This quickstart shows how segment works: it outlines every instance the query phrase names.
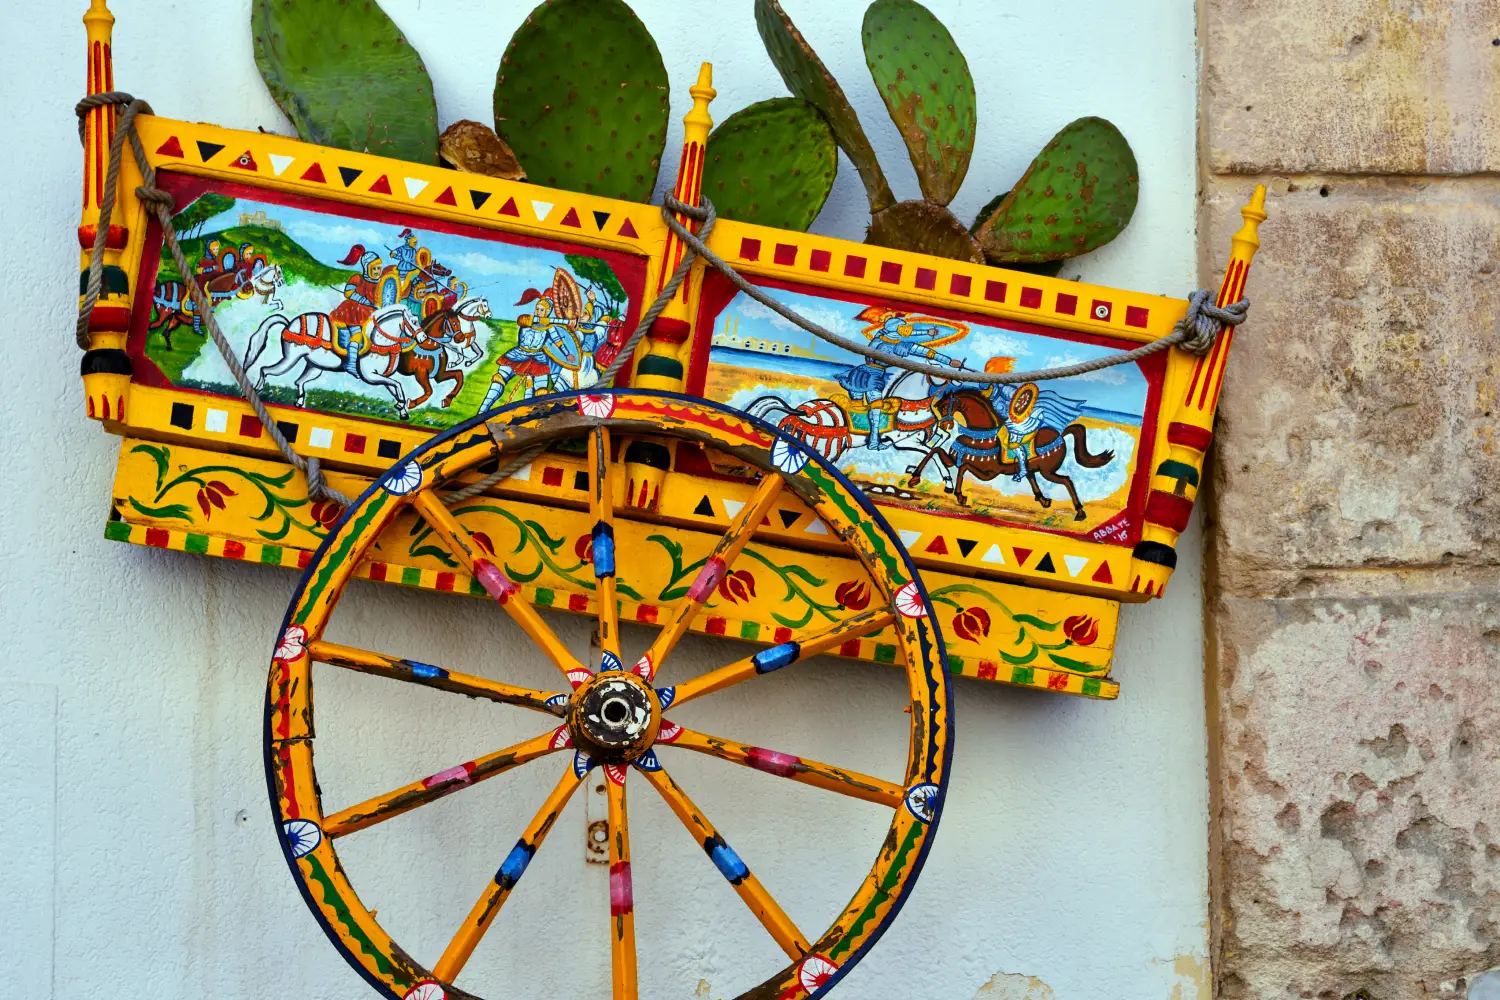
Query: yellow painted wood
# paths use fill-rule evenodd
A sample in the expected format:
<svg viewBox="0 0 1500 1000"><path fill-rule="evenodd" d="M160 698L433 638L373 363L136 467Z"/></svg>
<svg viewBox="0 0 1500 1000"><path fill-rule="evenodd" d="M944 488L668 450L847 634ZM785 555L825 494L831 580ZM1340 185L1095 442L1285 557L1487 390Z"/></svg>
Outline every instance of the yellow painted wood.
<svg viewBox="0 0 1500 1000"><path fill-rule="evenodd" d="M592 432L589 439L589 455L591 471L590 507L596 526L603 525L607 529L612 543L614 535L614 480L610 458L610 438L608 429L601 427ZM609 653L618 659L621 654L619 638L619 621L614 572L600 575L596 565L595 572L599 637L601 650Z"/></svg>
<svg viewBox="0 0 1500 1000"><path fill-rule="evenodd" d="M513 890L517 883L504 875L502 870L487 886L433 968L434 976L450 984L459 974ZM582 780L570 765L521 835L517 850L529 850L532 855L538 849Z"/></svg>
<svg viewBox="0 0 1500 1000"><path fill-rule="evenodd" d="M309 649L314 661L461 695L514 705L553 715L561 715L562 711L547 702L559 692L544 692L502 683L478 676L444 670L436 675L419 671L427 665L388 655L324 641L310 643Z"/></svg>
<svg viewBox="0 0 1500 1000"><path fill-rule="evenodd" d="M691 750L805 784L893 808L901 806L904 794L903 786L879 778L800 757L760 748L683 728L680 734L664 745Z"/></svg>
<svg viewBox="0 0 1500 1000"><path fill-rule="evenodd" d="M606 779L610 836L609 849L611 908L610 929L613 1000L638 1000L638 975L634 925L633 892L625 778L627 771L621 767L618 771L618 782L612 773Z"/></svg>
<svg viewBox="0 0 1500 1000"><path fill-rule="evenodd" d="M566 745L565 730L559 728L501 750L482 756L346 808L326 817L323 833L330 838L338 838L370 827L561 749Z"/></svg>
<svg viewBox="0 0 1500 1000"><path fill-rule="evenodd" d="M798 660L831 650L849 641L883 629L894 622L896 616L887 609L875 609L852 617L830 628L797 636L790 640L799 647ZM762 673L753 655L675 685L672 707L676 707L700 697L717 692Z"/></svg>
<svg viewBox="0 0 1500 1000"><path fill-rule="evenodd" d="M144 545L300 569L326 533L305 505L260 519L268 503L245 475L277 480L292 471L280 463L126 438L113 490L116 520L107 525L107 536ZM1115 698L1119 686L1108 677L1119 607L1116 602L928 570L923 579L937 606L954 674L1094 698ZM694 632L779 642L796 632L774 616L796 623L811 606L786 597L787 588L771 568L798 565L823 584L792 581L821 608L801 630L814 630L862 609L875 593L866 574L850 556L791 550L778 513L772 513L748 545L739 565L753 574L756 590L749 602L716 596L691 626ZM501 568L518 576L537 575L522 586L521 597L536 606L594 615L597 607L590 570L573 548L590 533L591 514L539 496L536 502L480 497L457 507L455 517L472 535L508 557ZM617 518L617 550L652 556L627 560L620 568L620 614L626 620L655 625L666 617L660 596L674 584L672 563L663 544L667 539L682 547L681 567L690 568L706 558L730 519L720 505L721 517L689 528L666 526L630 517ZM465 594L485 594L467 571L450 558L446 564L422 538L417 513L400 511L355 573L358 577ZM160 494L156 456L135 449L155 449L172 470L233 469L238 474L218 473L236 493L205 515L195 498L199 487L189 480ZM891 628L831 650L838 655L898 664ZM1039 645L1062 645L1070 619L1076 636L1094 641L1050 651L1084 666L1074 670L1056 664ZM358 496L370 480L333 472L330 482L344 493ZM560 543L554 552L528 524L537 524ZM801 503L784 491L773 510L789 510ZM150 516L134 505L155 510L179 507L178 517ZM588 494L574 489L571 469L565 492L581 505ZM816 516L808 510L791 528L794 533ZM748 503L751 490L722 495ZM290 483L276 498L297 499ZM1024 616L1053 626L1044 630L1017 617ZM854 603L840 607L840 592ZM954 626L962 617L967 626L962 633Z"/></svg>
<svg viewBox="0 0 1500 1000"><path fill-rule="evenodd" d="M732 886L756 918L791 959L798 960L808 953L810 945L793 921L753 874L747 871L743 878ZM724 839L670 775L664 770L637 769L660 794L700 847Z"/></svg>
<svg viewBox="0 0 1500 1000"><path fill-rule="evenodd" d="M487 561L470 533L458 523L439 497L428 489L416 494L414 505L450 552L474 574L496 600L569 680L575 688L580 682L578 672L589 673L528 602L515 596L515 586L502 575L487 579L484 570Z"/></svg>
<svg viewBox="0 0 1500 1000"><path fill-rule="evenodd" d="M647 680L651 679L719 585L733 570L734 563L749 540L755 528L765 517L781 493L783 484L778 476L766 475L751 499L736 516L728 531L715 546L694 585L700 592L695 594L692 590L676 604L669 619L643 658Z"/></svg>

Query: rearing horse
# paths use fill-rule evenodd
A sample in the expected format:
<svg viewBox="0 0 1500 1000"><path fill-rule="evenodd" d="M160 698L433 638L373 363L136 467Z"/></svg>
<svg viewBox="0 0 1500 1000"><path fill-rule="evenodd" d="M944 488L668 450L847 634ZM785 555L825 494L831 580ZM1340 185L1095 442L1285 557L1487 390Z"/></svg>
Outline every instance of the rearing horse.
<svg viewBox="0 0 1500 1000"><path fill-rule="evenodd" d="M421 334L405 305L393 305L375 313L347 349L339 347L336 328L326 313L310 312L291 318L279 313L266 317L252 334L246 348L244 366L255 388L261 391L267 377L283 375L301 366L295 378L296 406L305 406L307 385L326 372L346 372L368 384L384 388L393 398L399 419L408 420L409 405L400 383L381 370L388 365L390 356L406 351ZM277 334L280 354L275 360L257 364L273 332Z"/></svg>
<svg viewBox="0 0 1500 1000"><path fill-rule="evenodd" d="M384 373L388 376L395 372L415 379L424 391L409 402L410 407L419 406L433 395L435 383L454 382L453 386L440 405L447 408L462 390L464 383L464 369L481 360L484 353L477 343L476 323L491 316L487 299L476 297L463 300L452 307L439 310L422 321L420 334L411 345L394 357ZM450 367L450 349L457 363L457 367Z"/></svg>
<svg viewBox="0 0 1500 1000"><path fill-rule="evenodd" d="M912 473L907 486L914 489L919 483L924 469L935 456L946 468L958 467L952 491L958 505L967 506L969 502L962 489L965 474L971 473L986 482L1002 475L1014 475L1020 471L1020 463L1005 450L1006 428L986 394L976 389L962 388L944 394L936 404L941 430L952 432L947 451L940 442L933 446ZM1068 442L1071 438L1074 458L1081 467L1093 469L1108 465L1116 457L1112 449L1095 455L1087 449L1087 430L1082 424L1072 423L1060 432L1045 427L1037 432L1034 442L1036 456L1027 462L1027 477L1036 500L1043 508L1051 507L1052 500L1043 493L1036 480L1038 473L1050 482L1065 486L1075 508L1074 520L1085 520L1087 516L1072 479L1058 471L1069 455Z"/></svg>

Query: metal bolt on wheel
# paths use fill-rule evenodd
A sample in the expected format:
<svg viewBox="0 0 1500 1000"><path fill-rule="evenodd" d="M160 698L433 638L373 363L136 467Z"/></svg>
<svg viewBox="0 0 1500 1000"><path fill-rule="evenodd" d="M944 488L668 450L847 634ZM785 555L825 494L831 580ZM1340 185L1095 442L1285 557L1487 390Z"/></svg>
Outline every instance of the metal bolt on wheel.
<svg viewBox="0 0 1500 1000"><path fill-rule="evenodd" d="M287 861L312 912L349 963L386 997L432 1000L473 996L454 984L575 791L595 766L608 776L610 938L614 1000L635 1000L638 994L626 781L632 774L659 793L789 959L788 964L742 995L742 1000L798 1000L825 995L892 923L921 868L937 824L948 774L951 731L945 656L926 594L902 544L871 503L830 464L781 432L732 409L669 393L615 391L546 397L501 408L435 437L401 461L355 501L308 566L279 634L269 676L265 741L268 783ZM440 954L423 965L393 941L351 886L337 855L338 840L533 761L557 770L555 785ZM400 512L414 507L448 551L539 647L567 682L556 692L532 690L322 639L345 586L378 536ZM890 626L907 676L911 722L906 774L894 781L684 728L667 718L666 711ZM799 929L669 773L667 749L686 750L890 808L891 825L873 865L831 927L813 938ZM597 674L579 661L443 503L438 491L463 472L553 441L586 436L590 455L591 546L602 662ZM611 436L642 435L686 439L734 455L763 472L755 493L719 540L685 597L664 612L660 632L637 663L624 663L619 644ZM316 778L312 676L313 662L527 709L549 717L536 736L356 804L326 812ZM871 607L823 629L808 632L673 686L656 688L657 674L773 505L786 492L808 504L861 562L879 592Z"/></svg>

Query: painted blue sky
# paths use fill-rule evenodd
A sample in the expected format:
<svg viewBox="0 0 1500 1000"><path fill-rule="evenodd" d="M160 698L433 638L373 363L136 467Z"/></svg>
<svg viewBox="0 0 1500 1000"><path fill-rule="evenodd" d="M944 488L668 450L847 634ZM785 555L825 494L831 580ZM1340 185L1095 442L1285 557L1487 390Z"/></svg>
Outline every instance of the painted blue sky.
<svg viewBox="0 0 1500 1000"><path fill-rule="evenodd" d="M938 349L941 353L963 358L969 367L981 371L986 360L1000 355L1015 358L1014 371L1051 368L1115 354L1115 349L1071 342L1012 330L999 325L970 323L971 332L965 339ZM1142 417L1148 396L1148 383L1137 365L1123 365L1067 379L1055 380L1050 387L1071 398L1085 399L1089 408ZM813 350L818 358L847 365L858 364L861 358L824 342L740 292L717 320L716 332L725 330L726 319L738 319L738 336L762 337ZM865 324L853 318L864 308L860 304L816 297L801 293L766 289L777 298L827 329L859 340ZM766 369L774 371L779 359L764 354Z"/></svg>
<svg viewBox="0 0 1500 1000"><path fill-rule="evenodd" d="M490 296L499 315L502 308L519 299L521 292L530 287L544 289L551 283L555 267L567 267L562 254L552 251L511 245L413 228L420 234L420 245L430 247L436 260L453 270L460 279L469 283L471 294ZM390 249L398 245L403 224L386 224L242 199L228 211L213 218L204 227L205 234L239 225L240 214L263 210L269 218L282 222L283 230L322 263L337 267L354 245L360 244L388 259Z"/></svg>

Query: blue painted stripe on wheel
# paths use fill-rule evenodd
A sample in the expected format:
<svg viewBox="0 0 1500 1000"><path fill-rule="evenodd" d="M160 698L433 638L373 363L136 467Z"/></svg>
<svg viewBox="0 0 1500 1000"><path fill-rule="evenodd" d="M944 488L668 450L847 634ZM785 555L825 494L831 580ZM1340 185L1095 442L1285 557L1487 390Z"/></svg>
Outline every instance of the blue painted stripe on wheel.
<svg viewBox="0 0 1500 1000"><path fill-rule="evenodd" d="M613 529L608 523L599 522L594 525L592 536L592 551L595 577L615 576L616 567Z"/></svg>
<svg viewBox="0 0 1500 1000"><path fill-rule="evenodd" d="M758 673L765 674L782 668L796 661L800 656L800 644L794 641L789 641L763 650L753 656L752 661Z"/></svg>
<svg viewBox="0 0 1500 1000"><path fill-rule="evenodd" d="M708 850L711 859L723 876L733 884L738 885L750 874L748 868L731 847L720 838Z"/></svg>
<svg viewBox="0 0 1500 1000"><path fill-rule="evenodd" d="M426 679L436 679L448 677L448 672L444 669L432 665L414 661L407 661L411 671L414 676Z"/></svg>
<svg viewBox="0 0 1500 1000"><path fill-rule="evenodd" d="M514 886L524 874L534 853L535 849L522 840L514 846L497 873L495 880L502 888L509 888Z"/></svg>

